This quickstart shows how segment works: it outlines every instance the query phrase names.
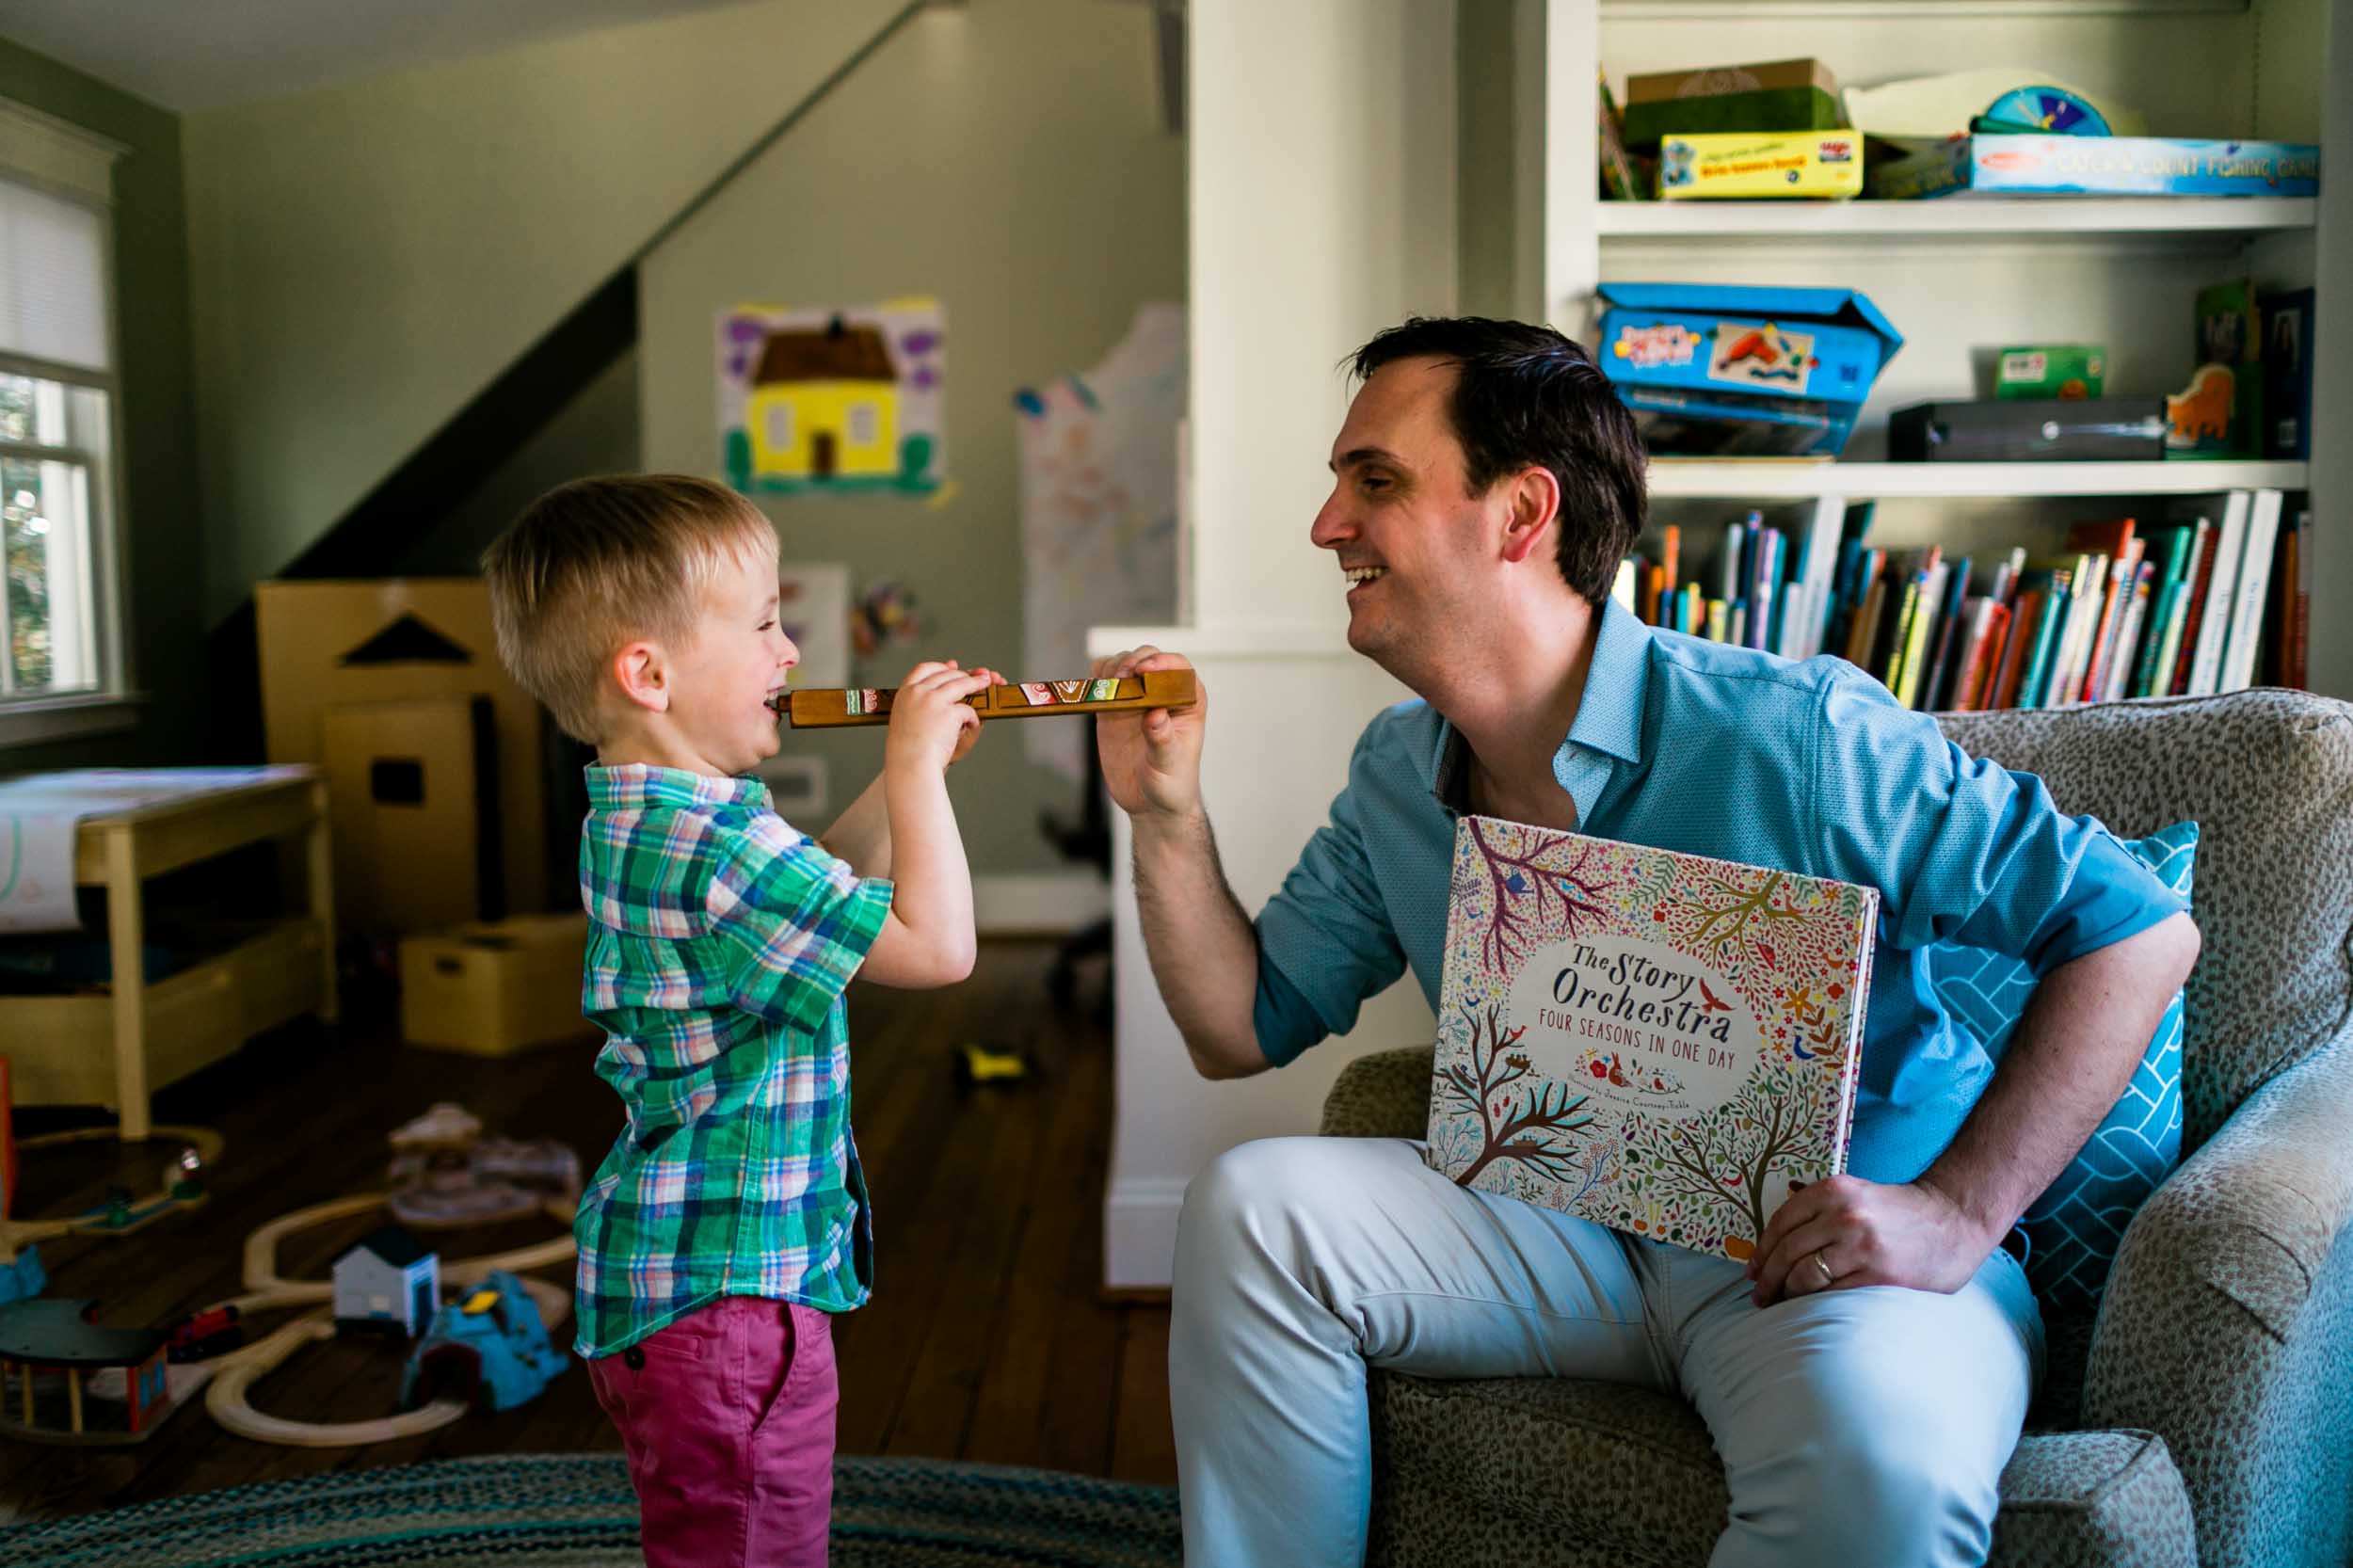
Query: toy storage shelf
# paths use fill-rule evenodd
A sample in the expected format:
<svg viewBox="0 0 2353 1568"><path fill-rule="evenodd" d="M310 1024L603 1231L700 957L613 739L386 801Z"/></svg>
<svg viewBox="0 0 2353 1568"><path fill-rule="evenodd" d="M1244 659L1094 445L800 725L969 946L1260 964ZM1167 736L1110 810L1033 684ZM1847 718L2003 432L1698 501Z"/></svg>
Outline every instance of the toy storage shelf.
<svg viewBox="0 0 2353 1568"><path fill-rule="evenodd" d="M1832 495L1860 498L1970 498L2204 494L2240 488L2302 489L2309 485L2307 463L2236 461L1898 463L1661 458L1651 464L1649 488L1654 498L1800 499Z"/></svg>
<svg viewBox="0 0 2353 1568"><path fill-rule="evenodd" d="M143 1040L143 1064L150 1088L174 1081L236 1051L247 1039L322 1008L326 928L316 920L294 918L247 929L232 947L144 987L138 1001ZM108 990L75 996L12 996L0 1002L0 1016L11 1040L12 1097L19 1104L119 1104L127 1121L149 1114L146 1104L127 1104L118 1081L116 1048L117 998Z"/></svg>
<svg viewBox="0 0 2353 1568"><path fill-rule="evenodd" d="M338 1009L327 786L312 767L286 767L251 784L79 819L73 871L76 885L106 889L112 984L91 995L0 995L0 1046L10 1060L12 1097L17 1104L97 1103L117 1108L125 1142L149 1136L152 1091L235 1050L247 1038L308 1013L332 1022ZM230 933L233 945L152 984L145 980L145 879L273 840L299 843L307 880L307 913Z"/></svg>
<svg viewBox="0 0 2353 1568"><path fill-rule="evenodd" d="M2311 230L2316 227L2318 201L2311 198L1986 198L1966 196L1922 201L1604 201L1595 206L1594 225L1600 237L1904 239L1941 235L2251 234Z"/></svg>

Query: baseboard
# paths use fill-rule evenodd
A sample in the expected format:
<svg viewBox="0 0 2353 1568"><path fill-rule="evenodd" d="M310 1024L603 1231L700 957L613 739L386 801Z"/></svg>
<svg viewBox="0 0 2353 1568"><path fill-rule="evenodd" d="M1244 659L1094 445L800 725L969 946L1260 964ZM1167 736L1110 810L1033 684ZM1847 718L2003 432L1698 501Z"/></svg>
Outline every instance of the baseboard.
<svg viewBox="0 0 2353 1568"><path fill-rule="evenodd" d="M992 873L973 877L975 925L981 936L1069 935L1109 916L1109 888L1102 878L1091 872L1075 871L1040 873Z"/></svg>
<svg viewBox="0 0 2353 1568"><path fill-rule="evenodd" d="M1105 1270L1102 1290L1107 1295L1157 1290L1171 1285L1177 1224L1188 1182L1170 1178L1144 1178L1117 1181L1107 1195L1104 1213Z"/></svg>

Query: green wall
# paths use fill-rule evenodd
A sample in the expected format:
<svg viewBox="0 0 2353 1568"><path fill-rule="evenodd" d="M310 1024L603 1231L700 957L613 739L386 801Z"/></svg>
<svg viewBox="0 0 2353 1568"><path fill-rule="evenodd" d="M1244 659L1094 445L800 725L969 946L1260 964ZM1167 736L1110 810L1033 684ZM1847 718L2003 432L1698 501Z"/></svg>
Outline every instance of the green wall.
<svg viewBox="0 0 2353 1568"><path fill-rule="evenodd" d="M946 467L954 490L942 504L887 496L757 498L777 525L786 559L849 562L855 585L893 575L910 584L932 625L924 638L857 662L860 683L894 684L917 658L948 657L996 666L1016 679L1078 673L1023 670L1016 391L1096 363L1125 336L1141 303L1186 298L1184 142L1160 129L1147 7L1094 0L975 0L921 15L641 268L642 457L648 467L720 475L712 344L715 313L738 303L856 304L922 294L939 298L946 316ZM1076 814L1078 787L1026 760L1017 726L999 725L955 773L952 789L975 874L1046 872L1064 867L1036 826L1041 808ZM827 757L835 808L880 765L880 734L832 730L786 740Z"/></svg>
<svg viewBox="0 0 2353 1568"><path fill-rule="evenodd" d="M128 521L126 606L135 684L149 696L135 730L0 751L0 771L62 766L192 760L199 753L204 720L204 626L192 587L205 568L196 486L188 274L181 125L175 115L0 39L0 95L128 146L114 168L114 232L120 330L125 504Z"/></svg>
<svg viewBox="0 0 2353 1568"><path fill-rule="evenodd" d="M554 40L317 90L192 113L184 118L202 488L208 523L204 613L216 623L334 523L459 408L615 271L708 182L900 10L904 0L763 0Z"/></svg>

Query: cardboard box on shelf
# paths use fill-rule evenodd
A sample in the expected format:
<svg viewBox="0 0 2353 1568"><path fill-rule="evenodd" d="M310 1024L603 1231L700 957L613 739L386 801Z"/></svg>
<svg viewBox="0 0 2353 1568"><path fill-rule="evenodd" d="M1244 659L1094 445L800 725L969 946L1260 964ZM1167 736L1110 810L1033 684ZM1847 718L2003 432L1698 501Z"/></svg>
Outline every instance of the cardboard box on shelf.
<svg viewBox="0 0 2353 1568"><path fill-rule="evenodd" d="M1670 135L1661 143L1657 195L1663 200L1853 197L1863 190L1863 139L1850 131Z"/></svg>
<svg viewBox="0 0 2353 1568"><path fill-rule="evenodd" d="M1865 296L1854 291L1701 284L1607 283L1597 291L1604 303L1598 361L1636 417L1652 453L1662 456L1834 456L1842 448L1880 371L1901 346L1902 337Z"/></svg>
<svg viewBox="0 0 2353 1568"><path fill-rule="evenodd" d="M2105 382L2105 348L2095 344L2043 344L2003 348L1996 357L1994 394L1997 399L2034 400L2081 400L2101 398Z"/></svg>
<svg viewBox="0 0 2353 1568"><path fill-rule="evenodd" d="M505 910L512 912L549 908L551 856L542 715L537 704L514 682L496 658L487 589L479 579L391 579L379 581L291 581L261 583L255 594L266 752L269 760L326 763L323 715L330 709L358 704L484 697L489 704L496 744L496 801ZM361 872L353 861L337 859L339 888ZM554 863L568 870L569 856L562 853Z"/></svg>
<svg viewBox="0 0 2353 1568"><path fill-rule="evenodd" d="M1801 58L1766 63L1649 73L1629 77L1623 128L1628 147L1647 151L1670 135L1835 129L1845 124L1835 76L1817 59Z"/></svg>
<svg viewBox="0 0 2353 1568"><path fill-rule="evenodd" d="M399 945L402 1035L409 1044L487 1056L502 1056L569 1041L586 1041L596 1032L581 1013L587 917L577 911L568 914L529 915L404 938Z"/></svg>
<svg viewBox="0 0 2353 1568"><path fill-rule="evenodd" d="M2225 197L2313 197L2318 188L2318 148L2313 145L2113 136L1976 134L1956 136L1891 160L1874 162L1866 181L1872 197L1901 200L1956 196L2136 195Z"/></svg>

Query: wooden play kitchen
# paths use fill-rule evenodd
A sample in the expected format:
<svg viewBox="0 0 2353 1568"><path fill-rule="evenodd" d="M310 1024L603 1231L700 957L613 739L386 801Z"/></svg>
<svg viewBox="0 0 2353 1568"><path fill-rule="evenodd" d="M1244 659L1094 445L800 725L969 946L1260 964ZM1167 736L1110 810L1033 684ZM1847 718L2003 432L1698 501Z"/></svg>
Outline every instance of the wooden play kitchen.
<svg viewBox="0 0 2353 1568"><path fill-rule="evenodd" d="M231 1053L254 1035L306 1014L332 1022L338 1011L327 787L314 767L254 769L247 780L206 779L204 788L155 802L83 815L76 824L72 872L75 885L106 889L112 981L104 992L65 995L0 995L0 1036L10 1063L13 1097L18 1104L104 1104L118 1108L121 1139L134 1142L150 1136L152 1092ZM253 843L288 839L301 840L307 885L307 912L223 933L228 945L152 984L146 981L144 881ZM28 786L65 776L34 776L10 783Z"/></svg>

